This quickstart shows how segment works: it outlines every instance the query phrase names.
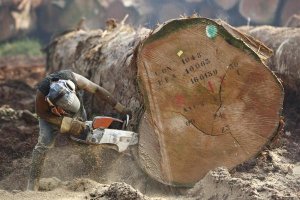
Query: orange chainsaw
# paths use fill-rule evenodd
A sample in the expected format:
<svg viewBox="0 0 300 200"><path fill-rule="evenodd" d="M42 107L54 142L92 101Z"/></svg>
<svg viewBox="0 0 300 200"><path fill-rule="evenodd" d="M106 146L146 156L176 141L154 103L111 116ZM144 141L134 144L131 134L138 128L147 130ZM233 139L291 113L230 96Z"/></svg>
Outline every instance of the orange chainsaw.
<svg viewBox="0 0 300 200"><path fill-rule="evenodd" d="M127 115L125 120L121 120L116 118L104 116L99 116L95 117L92 121L86 121L86 129L84 134L77 138L78 137L71 136L71 139L81 143L97 145L104 144L112 144L117 146L119 152L125 151L130 145L134 145L138 143L138 137L137 133L130 131L125 130L128 125L129 121L129 115ZM118 125L121 129L114 129L110 127Z"/></svg>

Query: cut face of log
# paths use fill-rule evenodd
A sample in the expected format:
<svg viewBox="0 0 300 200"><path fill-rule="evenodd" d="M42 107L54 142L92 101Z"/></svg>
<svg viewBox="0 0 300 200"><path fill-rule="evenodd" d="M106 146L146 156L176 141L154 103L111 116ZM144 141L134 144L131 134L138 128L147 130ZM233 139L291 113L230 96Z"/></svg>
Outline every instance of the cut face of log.
<svg viewBox="0 0 300 200"><path fill-rule="evenodd" d="M146 39L142 43L138 52L138 77L140 88L144 98L145 112L139 126L140 141L138 149L140 165L151 176L157 180L166 184L190 186L198 181L210 170L220 166L225 166L230 169L256 155L271 138L276 134L283 100L283 89L280 83L273 73L263 64L258 55L241 40L235 38L222 26L214 21L202 18L173 20L158 28Z"/></svg>
<svg viewBox="0 0 300 200"><path fill-rule="evenodd" d="M252 21L262 24L266 23L270 23L274 20L276 11L279 4L279 0L241 0L239 6L239 11L242 16L247 19L249 18Z"/></svg>

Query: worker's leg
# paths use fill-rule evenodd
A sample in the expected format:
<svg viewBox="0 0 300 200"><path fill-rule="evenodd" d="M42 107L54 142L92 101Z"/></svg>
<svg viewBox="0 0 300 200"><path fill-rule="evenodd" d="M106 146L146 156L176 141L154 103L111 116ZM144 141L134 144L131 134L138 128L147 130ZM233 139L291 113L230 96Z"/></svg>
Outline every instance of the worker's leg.
<svg viewBox="0 0 300 200"><path fill-rule="evenodd" d="M53 146L57 132L57 128L53 125L41 119L39 119L39 129L40 127L38 142L35 147L32 153L32 161L27 189L30 190L34 190L34 191L38 190L39 184L39 180L42 173L42 170L47 151Z"/></svg>

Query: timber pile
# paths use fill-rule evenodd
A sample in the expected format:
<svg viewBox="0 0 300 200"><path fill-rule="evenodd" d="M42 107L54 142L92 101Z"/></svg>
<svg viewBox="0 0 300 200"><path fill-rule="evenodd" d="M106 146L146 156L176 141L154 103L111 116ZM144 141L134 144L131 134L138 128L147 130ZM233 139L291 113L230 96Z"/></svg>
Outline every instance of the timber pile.
<svg viewBox="0 0 300 200"><path fill-rule="evenodd" d="M171 185L180 185L189 186L197 182L210 170L220 166L225 166L230 169L257 155L264 146L277 134L283 100L283 89L278 79L264 64L265 60L270 56L271 50L258 41L249 36L243 34L222 21L215 21L204 18L190 18L169 21L152 31L145 29L134 29L122 22L103 32L98 30L94 31L77 30L60 36L54 39L48 48L48 68L49 72L70 67L76 72L81 74L110 91L120 102L133 110L133 122L130 128L139 133L139 143L133 152L137 161L142 169L150 176L160 182ZM89 114L108 115L114 112L111 107L97 100L92 96L85 96Z"/></svg>
<svg viewBox="0 0 300 200"><path fill-rule="evenodd" d="M236 26L244 25L248 23L252 25L263 24L268 24L278 26L285 25L291 16L295 14L299 14L300 0L215 0L211 1L197 0L177 0L169 1L165 0L161 1L131 0L103 0L91 1L69 0L16 0L12 1L8 0L0 0L0 26L2 27L0 35L0 42L20 35L34 32L41 37L49 36L55 34L65 31L71 31L77 28L76 24L83 18L85 19L85 26L92 29L103 27L105 26L105 20L109 18L115 18L120 21L125 15L129 15L129 22L133 24L144 24L151 26L161 22L187 14L190 15L195 12L199 13L201 16L211 18L221 18Z"/></svg>

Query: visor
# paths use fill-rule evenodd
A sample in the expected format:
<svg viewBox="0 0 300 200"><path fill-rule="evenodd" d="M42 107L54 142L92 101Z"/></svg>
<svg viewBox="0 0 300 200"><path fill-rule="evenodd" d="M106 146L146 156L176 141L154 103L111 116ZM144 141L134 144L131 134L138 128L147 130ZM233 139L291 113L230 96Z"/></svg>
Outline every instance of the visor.
<svg viewBox="0 0 300 200"><path fill-rule="evenodd" d="M51 102L53 104L60 107L66 111L68 112L77 113L79 110L80 106L80 102L76 94L74 89L69 87L70 81L71 80L58 80L60 81L53 82L51 83L49 92L47 96L47 97Z"/></svg>

